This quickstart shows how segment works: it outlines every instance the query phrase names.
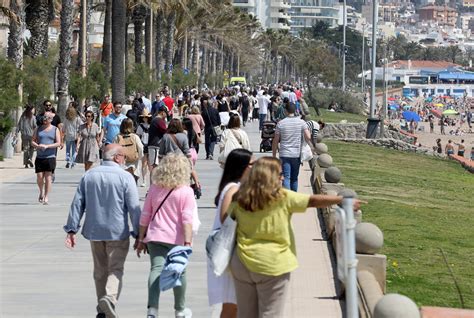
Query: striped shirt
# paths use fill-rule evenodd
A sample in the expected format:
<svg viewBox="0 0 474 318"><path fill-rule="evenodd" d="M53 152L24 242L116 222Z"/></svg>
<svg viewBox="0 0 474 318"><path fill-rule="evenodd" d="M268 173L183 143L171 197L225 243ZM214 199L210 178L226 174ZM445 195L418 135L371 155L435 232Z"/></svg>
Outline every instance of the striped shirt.
<svg viewBox="0 0 474 318"><path fill-rule="evenodd" d="M284 119L278 122L275 133L280 136L280 148L279 146L280 157L291 158L299 158L301 155L301 146L304 130L309 129L305 122L298 117L292 116Z"/></svg>
<svg viewBox="0 0 474 318"><path fill-rule="evenodd" d="M320 125L316 122L311 120L308 120L306 123L311 134L311 139L312 137L313 144L316 144L316 141L317 135L320 129Z"/></svg>

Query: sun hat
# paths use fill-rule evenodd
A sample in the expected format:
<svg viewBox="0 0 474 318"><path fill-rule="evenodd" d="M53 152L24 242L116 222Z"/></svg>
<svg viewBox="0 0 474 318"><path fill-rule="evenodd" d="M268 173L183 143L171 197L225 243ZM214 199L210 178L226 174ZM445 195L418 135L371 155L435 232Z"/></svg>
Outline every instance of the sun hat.
<svg viewBox="0 0 474 318"><path fill-rule="evenodd" d="M139 115L139 117L152 117L152 116L146 108L145 108L142 113L142 114Z"/></svg>

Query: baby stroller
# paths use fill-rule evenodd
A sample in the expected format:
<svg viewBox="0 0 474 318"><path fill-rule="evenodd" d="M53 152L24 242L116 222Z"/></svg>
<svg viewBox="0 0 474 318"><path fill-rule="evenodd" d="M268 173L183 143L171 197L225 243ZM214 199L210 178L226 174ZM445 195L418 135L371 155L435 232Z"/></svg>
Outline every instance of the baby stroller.
<svg viewBox="0 0 474 318"><path fill-rule="evenodd" d="M275 123L270 121L267 121L263 123L263 128L261 134L262 142L261 140L260 147L260 152L272 151L272 143L275 133L276 124Z"/></svg>

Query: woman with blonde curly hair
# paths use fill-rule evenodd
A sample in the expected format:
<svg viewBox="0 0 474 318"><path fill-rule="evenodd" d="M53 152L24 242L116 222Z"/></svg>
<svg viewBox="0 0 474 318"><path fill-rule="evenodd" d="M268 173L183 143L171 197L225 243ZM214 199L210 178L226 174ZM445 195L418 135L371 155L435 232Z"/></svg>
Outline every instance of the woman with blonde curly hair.
<svg viewBox="0 0 474 318"><path fill-rule="evenodd" d="M139 243L136 247L138 257L147 251L150 255L151 267L148 284L148 317L157 317L160 292L159 284L160 276L168 253L174 246L191 246L192 238L193 210L197 207L192 188L189 185L191 166L187 157L181 154L170 153L162 158L152 173L152 183L145 201L140 221ZM186 276L184 272L180 280L182 285L173 289L175 302L174 306L176 317L187 317L190 310L185 307Z"/></svg>
<svg viewBox="0 0 474 318"><path fill-rule="evenodd" d="M257 160L243 179L238 192L234 195L232 203L227 211L227 215L234 217L237 222L236 239L236 248L230 264L234 280L239 318L274 317L282 317L287 289L291 272L298 267L293 231L291 225L291 215L296 212L305 212L308 207L325 207L339 203L344 199L340 196L326 195L311 195L294 192L282 187L282 175L281 165L278 159L269 157L264 157ZM359 209L360 201L355 200L354 209Z"/></svg>

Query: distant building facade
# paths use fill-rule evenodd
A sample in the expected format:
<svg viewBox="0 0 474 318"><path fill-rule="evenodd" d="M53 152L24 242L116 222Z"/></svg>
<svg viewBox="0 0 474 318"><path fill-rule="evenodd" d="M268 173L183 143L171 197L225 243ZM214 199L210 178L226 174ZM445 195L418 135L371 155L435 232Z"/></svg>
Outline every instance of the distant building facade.
<svg viewBox="0 0 474 318"><path fill-rule="evenodd" d="M233 5L243 11L256 17L264 29L286 30L290 30L290 19L289 10L291 6L288 0L233 0Z"/></svg>
<svg viewBox="0 0 474 318"><path fill-rule="evenodd" d="M439 25L450 26L455 27L458 15L456 10L448 6L436 6L430 5L420 8L418 11L420 21L436 21Z"/></svg>
<svg viewBox="0 0 474 318"><path fill-rule="evenodd" d="M289 12L291 17L291 33L298 33L305 28L311 27L319 21L324 21L331 27L335 27L338 25L339 9L334 0L291 0L291 8Z"/></svg>

